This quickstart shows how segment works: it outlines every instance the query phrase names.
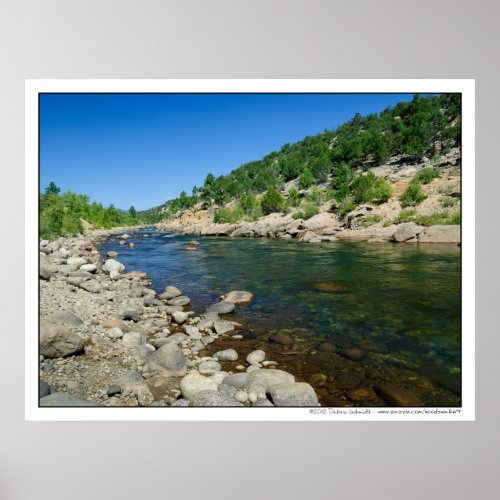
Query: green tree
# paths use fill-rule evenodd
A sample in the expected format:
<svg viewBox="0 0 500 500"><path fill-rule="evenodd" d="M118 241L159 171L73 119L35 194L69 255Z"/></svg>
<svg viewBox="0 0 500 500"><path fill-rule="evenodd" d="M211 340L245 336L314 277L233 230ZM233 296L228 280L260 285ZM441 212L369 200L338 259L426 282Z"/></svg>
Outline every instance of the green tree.
<svg viewBox="0 0 500 500"><path fill-rule="evenodd" d="M137 213L135 207L133 206L131 206L128 212L130 216L134 219L137 217Z"/></svg>
<svg viewBox="0 0 500 500"><path fill-rule="evenodd" d="M264 195L261 200L261 204L262 212L266 215L272 213L281 211L283 207L284 200L280 193L276 189L271 187Z"/></svg>
<svg viewBox="0 0 500 500"><path fill-rule="evenodd" d="M305 189L312 185L314 182L314 178L311 172L307 166L299 178L298 182L299 186L301 189Z"/></svg>
<svg viewBox="0 0 500 500"><path fill-rule="evenodd" d="M47 186L45 190L45 194L49 194L48 195L52 194L57 195L60 193L60 189L54 182L50 182L48 186Z"/></svg>

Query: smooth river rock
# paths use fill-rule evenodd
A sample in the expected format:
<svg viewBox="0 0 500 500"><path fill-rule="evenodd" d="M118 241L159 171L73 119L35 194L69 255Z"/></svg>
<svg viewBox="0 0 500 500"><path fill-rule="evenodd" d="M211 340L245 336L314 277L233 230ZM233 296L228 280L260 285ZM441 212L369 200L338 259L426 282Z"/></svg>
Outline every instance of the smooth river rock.
<svg viewBox="0 0 500 500"><path fill-rule="evenodd" d="M250 364L258 364L264 361L266 355L264 351L260 350L256 350L247 355L246 361Z"/></svg>
<svg viewBox="0 0 500 500"><path fill-rule="evenodd" d="M192 406L199 407L240 407L244 406L242 403L237 401L233 398L223 392L216 391L210 390L205 390L196 393L190 401L191 401Z"/></svg>
<svg viewBox="0 0 500 500"><path fill-rule="evenodd" d="M387 383L376 387L377 392L390 404L393 406L402 407L420 407L424 406L423 402L414 394L408 390L391 383Z"/></svg>
<svg viewBox="0 0 500 500"><path fill-rule="evenodd" d="M107 259L103 266L103 270L106 272L111 273L112 270L121 274L125 271L125 265L120 262L114 259Z"/></svg>
<svg viewBox="0 0 500 500"><path fill-rule="evenodd" d="M197 372L190 372L181 380L180 385L181 392L183 397L190 400L199 392L208 390L213 391L217 391L218 387L215 381Z"/></svg>
<svg viewBox="0 0 500 500"><path fill-rule="evenodd" d="M236 304L249 303L253 298L253 294L247 291L231 291L230 293L224 296L224 301L234 303L232 304Z"/></svg>
<svg viewBox="0 0 500 500"><path fill-rule="evenodd" d="M267 392L274 406L318 406L318 400L314 389L308 383L302 382L297 383L283 383L270 386Z"/></svg>
<svg viewBox="0 0 500 500"><path fill-rule="evenodd" d="M213 356L213 357L218 359L220 361L235 361L238 359L238 355L236 351L233 349L227 349L225 350L216 352Z"/></svg>
<svg viewBox="0 0 500 500"><path fill-rule="evenodd" d="M225 301L220 301L222 302L215 303L208 307L205 314L209 315L209 316L213 314L228 314L234 311L235 307L233 303Z"/></svg>
<svg viewBox="0 0 500 500"><path fill-rule="evenodd" d="M164 374L171 377L180 377L185 375L187 370L187 360L179 346L174 343L170 343L164 345L150 355L149 362L150 367L157 368L159 367Z"/></svg>
<svg viewBox="0 0 500 500"><path fill-rule="evenodd" d="M59 324L43 322L40 326L40 354L47 358L52 358L65 357L82 352L84 349L84 341L80 336L70 330L67 326Z"/></svg>
<svg viewBox="0 0 500 500"><path fill-rule="evenodd" d="M47 319L52 322L62 323L77 326L85 324L79 317L72 313L64 310L60 310L53 313L48 316Z"/></svg>
<svg viewBox="0 0 500 500"><path fill-rule="evenodd" d="M460 233L461 225L435 225L424 228L418 235L418 241L424 243L460 243Z"/></svg>

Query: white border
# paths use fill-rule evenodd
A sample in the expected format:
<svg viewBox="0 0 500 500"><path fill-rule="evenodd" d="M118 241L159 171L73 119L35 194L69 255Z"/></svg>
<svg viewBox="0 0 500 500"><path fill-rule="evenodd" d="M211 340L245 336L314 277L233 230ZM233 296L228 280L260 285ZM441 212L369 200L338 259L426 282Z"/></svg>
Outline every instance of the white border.
<svg viewBox="0 0 500 500"><path fill-rule="evenodd" d="M185 421L208 420L222 421L239 420L264 421L321 421L325 420L346 421L475 421L475 117L475 81L470 79L450 80L381 80L212 80L65 80L25 80L25 311L25 419L41 421L83 421L87 420L110 421ZM371 408L369 413L357 413L368 410L364 408L317 409L325 410L325 414L311 414L308 408L111 408L38 408L38 236L37 231L38 201L38 94L42 92L138 92L147 93L176 92L180 93L197 92L298 92L365 93L376 92L399 93L462 92L462 154L462 346L462 406L461 410L438 408Z"/></svg>

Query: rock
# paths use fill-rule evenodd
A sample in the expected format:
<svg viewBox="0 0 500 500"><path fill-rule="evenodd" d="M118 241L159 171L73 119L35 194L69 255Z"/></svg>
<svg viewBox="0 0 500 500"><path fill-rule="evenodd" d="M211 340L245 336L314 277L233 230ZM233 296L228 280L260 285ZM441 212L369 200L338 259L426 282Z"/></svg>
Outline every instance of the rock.
<svg viewBox="0 0 500 500"><path fill-rule="evenodd" d="M335 345L333 343L327 342L322 342L316 346L316 348L319 352L330 353L335 353L337 349Z"/></svg>
<svg viewBox="0 0 500 500"><path fill-rule="evenodd" d="M290 335L286 334L273 334L269 336L269 341L272 342L282 345L289 345L293 344L294 340L293 339Z"/></svg>
<svg viewBox="0 0 500 500"><path fill-rule="evenodd" d="M125 265L120 262L114 259L109 259L107 260L106 260L103 266L103 270L108 273L110 273L113 271L117 272L121 274L125 271Z"/></svg>
<svg viewBox="0 0 500 500"><path fill-rule="evenodd" d="M111 385L108 389L107 391L107 395L110 397L114 396L121 393L121 387L117 385Z"/></svg>
<svg viewBox="0 0 500 500"><path fill-rule="evenodd" d="M418 241L422 243L460 243L460 233L461 225L435 225L424 228L418 235Z"/></svg>
<svg viewBox="0 0 500 500"><path fill-rule="evenodd" d="M135 322L137 322L141 319L141 315L138 311L134 310L127 310L122 313L122 318L125 320L131 320Z"/></svg>
<svg viewBox="0 0 500 500"><path fill-rule="evenodd" d="M236 351L233 349L227 349L225 350L216 352L213 356L213 357L218 359L220 361L235 361L238 359L238 355Z"/></svg>
<svg viewBox="0 0 500 500"><path fill-rule="evenodd" d="M222 302L215 303L208 307L205 314L211 315L212 314L228 314L234 311L235 307L233 303L225 301L220 301Z"/></svg>
<svg viewBox="0 0 500 500"><path fill-rule="evenodd" d="M109 338L114 339L118 339L123 337L124 335L123 331L119 328L117 327L116 327L109 329L107 333Z"/></svg>
<svg viewBox="0 0 500 500"><path fill-rule="evenodd" d="M68 327L60 324L42 322L40 326L40 354L47 358L53 358L64 357L83 352L84 348L84 341L80 336L68 329Z"/></svg>
<svg viewBox="0 0 500 500"><path fill-rule="evenodd" d="M140 406L148 406L152 404L154 400L154 398L148 386L146 381L138 371L134 370L130 370L130 371L121 376L115 383L115 385L120 387L121 393L125 396L135 396Z"/></svg>
<svg viewBox="0 0 500 500"><path fill-rule="evenodd" d="M356 402L366 402L376 400L377 396L373 389L364 387L362 388L358 388L350 390L347 394L347 396L351 401Z"/></svg>
<svg viewBox="0 0 500 500"><path fill-rule="evenodd" d="M39 272L39 276L40 278L48 281L53 276L58 272L58 266L54 264L46 263L41 263L40 265Z"/></svg>
<svg viewBox="0 0 500 500"><path fill-rule="evenodd" d="M246 391L238 390L233 396L234 399L242 403L247 403L248 401L248 395Z"/></svg>
<svg viewBox="0 0 500 500"><path fill-rule="evenodd" d="M135 247L135 243L131 242L128 243L128 248L133 248Z"/></svg>
<svg viewBox="0 0 500 500"><path fill-rule="evenodd" d="M420 407L424 406L423 402L418 397L408 390L391 383L387 383L376 387L377 392L390 404L393 406L402 407Z"/></svg>
<svg viewBox="0 0 500 500"><path fill-rule="evenodd" d="M188 245L195 246L199 246L200 244L199 242L195 240L191 240L186 243Z"/></svg>
<svg viewBox="0 0 500 500"><path fill-rule="evenodd" d="M393 235L393 241L399 242L403 242L411 239L415 237L419 231L419 228L418 228L414 226L404 226L398 228Z"/></svg>
<svg viewBox="0 0 500 500"><path fill-rule="evenodd" d="M91 273L95 273L97 270L97 266L94 264L85 264L78 268L82 271L88 272Z"/></svg>
<svg viewBox="0 0 500 500"><path fill-rule="evenodd" d="M190 298L186 296L179 296L168 300L167 304L171 306L185 306L189 304L190 302Z"/></svg>
<svg viewBox="0 0 500 500"><path fill-rule="evenodd" d="M249 373L237 373L235 374L231 374L224 378L223 383L224 384L231 386L237 389L247 389L249 382Z"/></svg>
<svg viewBox="0 0 500 500"><path fill-rule="evenodd" d="M183 397L190 400L199 392L204 391L217 391L217 383L213 380L197 372L190 372L181 380L180 385L181 392Z"/></svg>
<svg viewBox="0 0 500 500"><path fill-rule="evenodd" d="M263 398L261 399L255 400L252 405L254 407L274 407L274 406L267 398Z"/></svg>
<svg viewBox="0 0 500 500"><path fill-rule="evenodd" d="M236 394L237 390L235 387L223 383L218 387L219 392L222 392L232 397Z"/></svg>
<svg viewBox="0 0 500 500"><path fill-rule="evenodd" d="M101 406L103 405L86 400L80 398L69 393L63 392L55 392L40 399L40 406L45 407L88 407Z"/></svg>
<svg viewBox="0 0 500 500"><path fill-rule="evenodd" d="M249 366L248 366L246 370L247 373L251 373L252 371L259 370L261 365L259 364L254 364Z"/></svg>
<svg viewBox="0 0 500 500"><path fill-rule="evenodd" d="M274 406L282 407L283 406L314 406L318 406L318 400L314 389L308 384L304 382L298 383L284 383L272 385L267 391Z"/></svg>
<svg viewBox="0 0 500 500"><path fill-rule="evenodd" d="M182 399L178 399L174 404L173 402L172 406L177 407L189 407L190 405L190 404L189 400L181 398Z"/></svg>
<svg viewBox="0 0 500 500"><path fill-rule="evenodd" d="M253 294L249 292L245 291L231 291L230 293L225 296L224 297L224 301L233 303L234 304L249 303L253 298Z"/></svg>
<svg viewBox="0 0 500 500"><path fill-rule="evenodd" d="M120 246L126 245L127 241L126 243L126 240L120 239L122 240L118 240L120 241L118 242Z"/></svg>
<svg viewBox="0 0 500 500"><path fill-rule="evenodd" d="M171 297L169 298L172 298L177 297L182 295L182 293L177 287L170 285L171 286L167 286L164 291L165 294L169 294Z"/></svg>
<svg viewBox="0 0 500 500"><path fill-rule="evenodd" d="M247 356L246 361L250 364L256 364L260 363L264 360L266 355L264 351L260 350L257 350L252 352Z"/></svg>
<svg viewBox="0 0 500 500"><path fill-rule="evenodd" d="M119 238L123 239L127 239L131 237L130 235L125 233L126 234L124 234Z"/></svg>
<svg viewBox="0 0 500 500"><path fill-rule="evenodd" d="M107 257L114 259L119 256L119 253L115 251L108 251L106 255L107 255Z"/></svg>
<svg viewBox="0 0 500 500"><path fill-rule="evenodd" d="M362 378L358 374L351 372L341 372L336 375L335 380L337 387L342 390L347 390L359 387L362 382Z"/></svg>
<svg viewBox="0 0 500 500"><path fill-rule="evenodd" d="M231 321L221 320L217 320L212 323L217 334L220 335L230 332L235 330L235 325L239 324Z"/></svg>
<svg viewBox="0 0 500 500"><path fill-rule="evenodd" d="M340 350L339 349L339 354L343 355L342 356L354 361L359 361L365 358L365 352L363 349L357 348L345 348Z"/></svg>
<svg viewBox="0 0 500 500"><path fill-rule="evenodd" d="M155 367L159 367L162 372L166 372L166 375L172 377L180 377L185 375L187 370L187 361L181 349L174 343L170 343L161 347L153 353L151 355L149 359L149 365Z"/></svg>
<svg viewBox="0 0 500 500"><path fill-rule="evenodd" d="M319 373L315 373L310 376L309 379L310 384L315 387L320 387L324 385L327 381L327 377L325 374Z"/></svg>
<svg viewBox="0 0 500 500"><path fill-rule="evenodd" d="M221 365L216 361L204 361L198 366L198 370L200 374L207 375L212 375L220 371L221 369Z"/></svg>
<svg viewBox="0 0 500 500"><path fill-rule="evenodd" d="M145 344L147 341L147 337L139 332L128 332L123 334L122 341L121 340L123 346L127 348L135 348Z"/></svg>
<svg viewBox="0 0 500 500"><path fill-rule="evenodd" d="M197 393L190 399L192 406L199 407L231 407L236 406L240 407L244 405L237 401L223 392L216 391L210 390L204 390Z"/></svg>
<svg viewBox="0 0 500 500"><path fill-rule="evenodd" d="M81 319L72 313L67 311L61 310L53 313L46 318L50 321L53 322L68 324L76 326L82 325L85 323Z"/></svg>
<svg viewBox="0 0 500 500"><path fill-rule="evenodd" d="M117 280L121 278L122 276L118 270L112 270L109 272L109 276L111 280Z"/></svg>
<svg viewBox="0 0 500 500"><path fill-rule="evenodd" d="M118 328L123 332L128 332L128 326L122 321L118 319L111 319L113 320L108 320L103 323L102 327L106 329Z"/></svg>
<svg viewBox="0 0 500 500"><path fill-rule="evenodd" d="M202 336L198 328L194 326L190 325L185 325L184 324L183 329L187 335L191 338L195 340L199 340L203 337Z"/></svg>
<svg viewBox="0 0 500 500"><path fill-rule="evenodd" d="M146 307L158 306L162 306L164 304L159 300L150 295L149 295L145 297L143 302Z"/></svg>
<svg viewBox="0 0 500 500"><path fill-rule="evenodd" d="M180 311L175 311L177 312L173 312L172 316L174 320L177 324L181 324L185 322L186 321L188 317L187 313Z"/></svg>
<svg viewBox="0 0 500 500"><path fill-rule="evenodd" d="M102 289L101 285L97 282L93 280L89 280L91 281L85 281L81 283L80 283L79 287L91 293L100 293Z"/></svg>
<svg viewBox="0 0 500 500"><path fill-rule="evenodd" d="M295 382L294 376L282 370L270 369L262 369L251 372L248 376L248 394L253 393L257 395L256 399L260 399L266 397L266 394L273 385L286 383L290 384ZM225 379L223 383L227 383Z"/></svg>
<svg viewBox="0 0 500 500"><path fill-rule="evenodd" d="M67 259L67 264L71 266L76 266L74 267L79 268L84 265L88 262L86 258L80 257L75 257Z"/></svg>
<svg viewBox="0 0 500 500"><path fill-rule="evenodd" d="M41 379L39 381L39 397L42 398L51 394L51 388L49 384Z"/></svg>

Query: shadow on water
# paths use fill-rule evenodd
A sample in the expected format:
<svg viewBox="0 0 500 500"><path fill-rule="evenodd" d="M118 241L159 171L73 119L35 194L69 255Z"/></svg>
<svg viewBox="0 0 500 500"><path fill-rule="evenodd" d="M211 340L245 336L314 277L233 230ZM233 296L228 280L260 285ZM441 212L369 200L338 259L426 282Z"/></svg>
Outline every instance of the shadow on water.
<svg viewBox="0 0 500 500"><path fill-rule="evenodd" d="M321 385L315 384L323 404L372 406L384 402L379 398L368 402L348 399L346 394L357 387L374 387L390 380L410 389L428 406L460 406L461 326L460 267L460 248L454 245L426 244L374 244L341 242L318 244L299 244L294 241L267 239L247 239L204 237L195 251L183 251L191 237L150 232L148 238L142 238L140 233L133 233L134 248L119 246L117 238L111 238L100 247L101 254L114 249L127 268L145 271L153 279L153 286L159 293L167 285L174 284L191 297L194 311L201 312L222 294L232 290L248 290L254 294L253 303L236 308L235 319L254 331L248 350L261 345L284 367L288 366L306 380L321 373L327 381ZM285 345L268 341L269 334L278 334L292 338ZM323 352L317 348L323 342L334 344L337 352ZM362 350L361 360L348 355L351 349ZM339 382L348 372L353 380Z"/></svg>

